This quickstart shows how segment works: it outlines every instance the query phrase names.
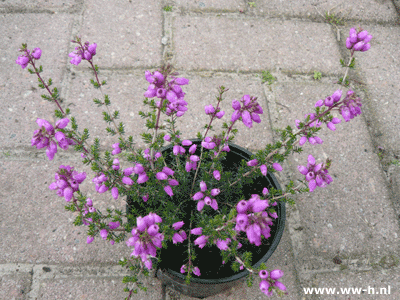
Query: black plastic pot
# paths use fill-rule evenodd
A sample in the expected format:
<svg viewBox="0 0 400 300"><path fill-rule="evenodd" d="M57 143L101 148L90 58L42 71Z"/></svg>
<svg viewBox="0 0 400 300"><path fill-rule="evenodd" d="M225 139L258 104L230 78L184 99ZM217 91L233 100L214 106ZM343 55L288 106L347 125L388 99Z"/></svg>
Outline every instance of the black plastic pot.
<svg viewBox="0 0 400 300"><path fill-rule="evenodd" d="M185 284L185 275L179 272L181 266L187 255L184 251L187 249L187 242L174 245L169 243L167 249L163 248L160 253L161 262L156 273L157 277L162 281L164 287L169 286L181 293L191 297L202 298L208 297L222 292L235 286L250 273L246 270L235 272L231 269L230 262L222 264L221 252L216 246L200 248L196 246L196 259L193 264L199 267L201 272L201 277L193 276L189 285ZM239 252L252 252L252 261L255 268L270 258L278 245L283 234L286 216L285 203L279 201L276 209L278 216L271 228L271 235L267 240L263 239L263 243L260 247L247 243L242 243L243 245ZM223 171L235 172L240 165L243 158L246 161L250 160L252 153L241 147L234 144L229 144L230 150L227 154L226 158L223 162ZM275 177L272 173L268 172L267 176L257 177L251 185L245 185L242 190L246 200L250 198L252 194L261 194L263 187L280 189L280 186ZM172 152L172 145L162 148L162 151L167 151ZM196 201L193 201L193 206L186 209L190 210L196 210ZM191 139L193 143L200 145L201 140L197 139ZM233 204L243 199L231 199ZM196 155L200 155L200 146L197 147ZM173 196L172 201L179 201L179 197ZM205 149L202 151L209 151Z"/></svg>

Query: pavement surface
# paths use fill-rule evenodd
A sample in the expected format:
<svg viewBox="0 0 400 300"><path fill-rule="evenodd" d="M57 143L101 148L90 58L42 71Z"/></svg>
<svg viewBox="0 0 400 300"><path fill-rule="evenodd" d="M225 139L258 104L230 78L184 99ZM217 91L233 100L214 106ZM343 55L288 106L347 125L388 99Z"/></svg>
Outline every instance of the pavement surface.
<svg viewBox="0 0 400 300"><path fill-rule="evenodd" d="M400 299L400 254L399 250L400 186L400 43L399 0L219 0L165 0L1 0L0 5L0 183L0 299L124 299L122 279L125 274L116 261L130 252L123 243L112 246L99 239L87 246L85 228L73 226L74 215L64 210L64 200L48 189L60 164L71 165L90 174L90 170L80 164L80 157L72 151L59 151L51 162L43 152L29 145L39 117L54 122L53 106L41 98L36 77L15 64L20 44L27 43L29 49L42 48L43 78L51 78L60 91L64 108L69 107L81 128L89 128L92 136L102 136L101 145L109 148L114 139L105 135L105 124L100 118L102 111L91 100L103 96L90 85L91 72L83 61L78 67L70 64L68 55L75 47L70 40L76 35L98 45L94 60L101 70L100 79L109 82L102 91L109 95L114 109L119 109L128 134L134 136L139 147L143 146L140 136L144 124L138 113L147 85L143 71L157 68L169 61L180 74L191 81L184 89L189 110L180 121L182 136L191 138L207 120L203 106L213 103L219 84L229 88L223 107L228 113L232 99L239 99L245 94L257 96L264 110L262 122L250 130L241 125L236 143L253 151L277 140L275 129L294 125L294 121L313 111L313 103L330 95L340 87L336 82L344 72L338 61L350 58L345 43L350 28L360 25L373 35L370 51L356 54L355 69L349 72L350 86L362 98L362 115L337 125L335 133L324 127L320 136L325 142L321 145L305 145L303 153L288 160L278 178L282 185L301 177L296 165L305 164L309 153L322 162L329 156L333 161L330 173L335 181L327 187L296 196L297 205L287 208L287 224L279 246L267 264L270 269L279 268L286 272L283 281L289 292L285 299L368 299L391 300ZM234 289L207 299L267 299L260 291L257 280L251 289L241 282ZM90 180L86 180L81 189L94 199L96 207L124 207L124 200L111 200L111 194L97 194ZM157 278L148 278L146 282L154 288L148 293L139 292L133 299L162 299L162 286ZM306 294L305 288L336 288L334 294ZM192 299L169 291L166 299ZM360 294L346 293L345 288L360 288ZM271 74L276 79L263 81L263 71Z"/></svg>

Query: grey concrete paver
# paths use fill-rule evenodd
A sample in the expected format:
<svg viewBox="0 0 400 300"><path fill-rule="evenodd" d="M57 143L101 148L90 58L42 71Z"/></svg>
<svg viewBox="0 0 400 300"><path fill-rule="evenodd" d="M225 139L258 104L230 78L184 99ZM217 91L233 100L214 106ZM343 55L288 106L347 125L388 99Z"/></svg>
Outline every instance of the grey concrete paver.
<svg viewBox="0 0 400 300"><path fill-rule="evenodd" d="M254 6L248 4L248 12L261 16L267 16L310 17L319 20L324 20L327 12L330 20L335 23L345 23L348 19L372 22L393 22L397 20L398 16L392 1L382 0L376 0L372 1L366 0L355 0L351 1L337 0L332 0L328 1L322 0L291 0L287 1L273 0L254 0Z"/></svg>
<svg viewBox="0 0 400 300"><path fill-rule="evenodd" d="M175 0L174 3L176 7L191 10L206 11L210 11L237 12L240 10L244 10L246 6L245 2L241 0L201 0L203 1L195 0L191 0L187 1L183 0Z"/></svg>
<svg viewBox="0 0 400 300"><path fill-rule="evenodd" d="M279 68L296 72L309 72L313 70L329 73L337 73L340 69L337 63L340 57L339 50L336 44L336 37L327 24L319 24L298 20L257 19L222 15L218 17L204 16L185 16L177 18L173 21L174 35L173 46L176 56L174 61L177 67L192 70L219 70L223 69L229 71L260 71L264 69L271 70Z"/></svg>

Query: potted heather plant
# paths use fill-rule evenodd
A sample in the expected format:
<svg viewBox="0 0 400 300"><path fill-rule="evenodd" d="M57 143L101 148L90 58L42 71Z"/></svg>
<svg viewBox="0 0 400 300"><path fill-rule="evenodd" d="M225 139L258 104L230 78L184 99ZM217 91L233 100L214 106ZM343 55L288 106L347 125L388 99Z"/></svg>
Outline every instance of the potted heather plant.
<svg viewBox="0 0 400 300"><path fill-rule="evenodd" d="M304 166L298 166L298 171L306 177L297 188L292 180L282 190L273 173L282 170L281 164L291 153L301 153L304 143L319 144L323 142L316 134L324 123L332 131L342 120L333 116L332 111L338 111L347 123L361 112L361 101L351 89L343 96L341 89L315 104L315 112L306 115L303 121L296 120L296 131L290 126L280 131L281 140L253 154L233 143L237 122L242 122L250 129L254 123L260 123L263 110L256 97L245 95L239 100L232 100L233 113L221 111L220 104L227 89L219 86L217 103L204 106L210 120L203 132L194 137L182 137L175 123L188 109L183 89L190 81L173 72L171 66L164 66L155 72L145 71L145 77L149 84L143 104L150 109L139 114L147 120L146 126L151 132L141 134L148 147L144 149L133 148L133 136L124 137L124 123L115 124L119 116L119 111L109 112L110 98L104 94L104 100L93 99L98 106L105 106L104 120L113 126L105 128L110 135L119 137L109 150L101 154L99 139L95 139L93 145L88 145L89 130L78 131L77 123L70 110L61 106L57 88L50 89L53 80L46 81L41 77L42 67L36 65L42 54L40 47L30 51L24 43L16 62L24 69L29 65L28 71L38 76L40 87L50 94L41 96L55 104L57 121L54 125L44 119L37 119L38 128L34 133L31 144L38 149L45 149L49 160L53 159L59 147L66 150L71 146L81 154L83 164L90 165L95 174L92 180L98 193L110 193L110 199L125 198L127 203L126 211L108 209L103 214L79 187L88 175L74 167L61 165L55 175L55 181L48 186L67 202L66 209L78 213L74 224L88 226L88 245L97 237L112 243L126 242L128 257L118 262L132 271L132 276L125 276L124 282L137 284L124 290L129 293L127 300L139 289L147 290L138 279L139 274L149 275L149 270L158 269L157 275L163 282L186 294L201 298L220 292L244 277L261 276L260 290L267 295L287 293L282 281L283 271L277 269L267 272L265 263L277 246L283 232L285 217L285 203L295 203L290 194L312 192L318 187L325 187L333 181L328 172L331 162L317 163L311 154ZM74 52L70 53L71 63L77 65L84 59L91 65L95 78L90 81L96 89L107 83L98 79L98 67L92 63L98 46L77 38L71 42L77 45ZM339 83L346 85L348 69L354 67L354 52L369 50L372 36L361 28L351 28L346 43L351 55L344 74ZM213 120L224 118L228 119L218 134L211 134ZM161 114L166 117L166 126L160 123Z"/></svg>

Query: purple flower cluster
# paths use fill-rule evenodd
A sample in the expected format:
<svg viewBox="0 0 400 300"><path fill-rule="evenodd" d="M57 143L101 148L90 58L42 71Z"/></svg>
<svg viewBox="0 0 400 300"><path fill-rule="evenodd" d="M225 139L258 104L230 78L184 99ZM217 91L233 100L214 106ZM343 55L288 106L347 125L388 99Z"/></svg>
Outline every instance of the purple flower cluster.
<svg viewBox="0 0 400 300"><path fill-rule="evenodd" d="M174 233L173 238L172 236L173 244L181 243L188 238L187 237L185 230L180 230L178 233ZM185 222L181 221L173 224L172 226L174 229L175 230L179 230L185 224L183 223Z"/></svg>
<svg viewBox="0 0 400 300"><path fill-rule="evenodd" d="M361 27L357 32L356 28L351 28L349 32L349 36L346 40L346 47L351 50L356 51L360 51L364 52L369 50L371 46L369 43L372 38L372 34L370 36L366 30L362 30Z"/></svg>
<svg viewBox="0 0 400 300"><path fill-rule="evenodd" d="M309 182L309 186L310 192L313 192L317 186L321 187L325 187L333 181L331 177L328 173L328 171L321 163L316 165L315 159L312 155L308 155L308 163L306 167L299 165L298 168L299 172L307 177L304 178Z"/></svg>
<svg viewBox="0 0 400 300"><path fill-rule="evenodd" d="M194 241L194 244L198 246L202 249L207 244L209 237L209 236L202 235L202 229L203 228L199 227L191 230L191 234L197 235L201 235Z"/></svg>
<svg viewBox="0 0 400 300"><path fill-rule="evenodd" d="M185 78L178 78L171 76L172 80L168 83L166 81L163 74L158 71L151 73L150 71L146 71L145 74L146 79L150 84L147 90L144 94L145 97L150 98L156 97L162 99L167 99L168 101L166 112L168 116L176 112L177 117L183 116L186 110L187 112L187 103L184 99L185 94L182 90L181 86L189 83L189 80ZM157 105L158 107L162 101L157 101Z"/></svg>
<svg viewBox="0 0 400 300"><path fill-rule="evenodd" d="M173 176L174 172L173 170L168 167L165 166L162 170L162 171L157 173L156 176L157 179L161 181L168 180L168 184L170 184L164 187L164 191L171 197L173 196L172 186L176 186L180 184L179 183L177 180L170 178L167 177L169 176Z"/></svg>
<svg viewBox="0 0 400 300"><path fill-rule="evenodd" d="M129 177L132 173L134 173L138 175L137 183L140 184L148 181L150 179L149 178L146 173L144 167L139 163L137 163L134 167L130 167L123 170L124 176L122 179L122 182L127 185L133 185L134 181Z"/></svg>
<svg viewBox="0 0 400 300"><path fill-rule="evenodd" d="M232 106L235 111L232 115L231 120L232 124L240 118L242 118L244 125L251 129L253 125L252 122L260 123L261 121L259 114L263 114L263 110L257 101L257 97L251 97L248 95L244 95L241 100L243 107L239 101L235 100L232 101Z"/></svg>
<svg viewBox="0 0 400 300"><path fill-rule="evenodd" d="M72 140L66 137L64 133L60 131L56 132L55 133L55 129L61 129L65 128L69 122L69 119L66 118L58 120L55 128L46 120L38 118L36 122L39 125L40 129L34 131L33 137L31 141L31 145L37 147L37 149L46 148L46 154L51 161L54 157L55 153L57 153L57 142L61 149L67 150L70 145L75 145L76 143Z"/></svg>
<svg viewBox="0 0 400 300"><path fill-rule="evenodd" d="M121 226L120 225L119 221L115 222L109 222L108 226L110 231L117 228ZM108 234L108 230L106 229L101 229L100 231L100 235L103 240L107 240ZM111 245L114 245L115 241L114 240L110 240Z"/></svg>
<svg viewBox="0 0 400 300"><path fill-rule="evenodd" d="M345 120L347 122L354 118L356 116L361 114L361 105L362 107L361 99L355 95L354 91L349 90L346 95L345 99L343 100L343 104L339 109L340 112L342 116Z"/></svg>
<svg viewBox="0 0 400 300"><path fill-rule="evenodd" d="M104 184L108 179L108 177L106 177L104 173L100 173L99 175L93 178L92 182L96 183L95 184L95 188L98 193L102 193L106 192L109 188Z"/></svg>
<svg viewBox="0 0 400 300"><path fill-rule="evenodd" d="M249 242L257 246L261 246L261 234L266 238L270 237L270 227L273 223L269 215L275 218L278 216L275 213L273 214L264 211L269 205L268 200L262 200L259 195L253 194L251 198L248 201L242 200L238 203L236 207L238 214L236 217L236 225L235 230L238 232L242 231L246 232ZM263 194L264 195L268 194L268 190L264 187Z"/></svg>
<svg viewBox="0 0 400 300"><path fill-rule="evenodd" d="M85 180L86 176L86 172L78 173L76 170L75 172L73 167L61 165L58 172L56 172L55 177L56 181L50 184L49 189L53 190L57 190L57 196L64 197L67 202L71 201L72 197L73 197L73 193L79 190L79 184Z"/></svg>
<svg viewBox="0 0 400 300"><path fill-rule="evenodd" d="M82 215L85 216L89 213L92 213L96 211L96 210L93 206L93 201L89 198L87 198L86 203L84 206L84 213L83 211ZM82 221L86 226L91 225L89 224L94 221L93 220L92 218L85 218L87 219L82 218ZM88 236L88 240L87 239L88 244L91 243L93 241L94 237L91 237L91 240ZM90 240L90 242L89 241Z"/></svg>
<svg viewBox="0 0 400 300"><path fill-rule="evenodd" d="M286 288L284 284L278 281L277 280L281 278L284 274L283 270L275 269L270 272L269 274L267 270L261 270L259 273L260 278L262 279L259 285L260 290L266 295L270 297L270 296L274 295L273 294L272 288L275 287L283 291L286 291Z"/></svg>
<svg viewBox="0 0 400 300"><path fill-rule="evenodd" d="M160 227L155 223L161 223L162 221L161 217L154 213L150 213L150 214L144 217L137 217L137 227L134 227L131 232L132 236L126 243L128 247L134 247L134 249L130 256L141 257L142 261L148 269L152 269L152 261L148 258L151 256L156 258L156 248L161 248L164 235L158 232Z"/></svg>
<svg viewBox="0 0 400 300"><path fill-rule="evenodd" d="M18 57L16 61L17 64L21 65L22 69L25 69L29 63L29 61L35 59L35 60L39 60L41 56L42 52L43 51L39 48L35 48L30 55L30 50L26 49L25 52L25 54Z"/></svg>
<svg viewBox="0 0 400 300"><path fill-rule="evenodd" d="M78 65L82 60L82 59L90 61L95 54L96 56L96 50L97 44L95 43L89 45L89 44L88 40L83 46L77 46L73 52L69 53L69 57L73 58L70 62L71 64Z"/></svg>
<svg viewBox="0 0 400 300"><path fill-rule="evenodd" d="M208 105L206 106L205 107L205 113L211 117L215 116L219 119L220 119L224 116L225 112L220 110L219 106L216 110L213 106L214 105Z"/></svg>
<svg viewBox="0 0 400 300"><path fill-rule="evenodd" d="M192 270L193 273L198 276L201 276L200 269L198 267L194 267ZM180 271L183 275L186 271L187 266L186 265L182 265L180 269Z"/></svg>
<svg viewBox="0 0 400 300"><path fill-rule="evenodd" d="M218 208L218 204L216 200L217 199L211 199L211 197L215 197L216 196L220 193L220 189L217 188L210 191L207 191L207 187L205 182L201 180L200 185L200 191L194 194L193 199L195 200L199 200L197 204L197 210L200 211L203 209L204 205L208 205L212 207L215 210L219 209Z"/></svg>

